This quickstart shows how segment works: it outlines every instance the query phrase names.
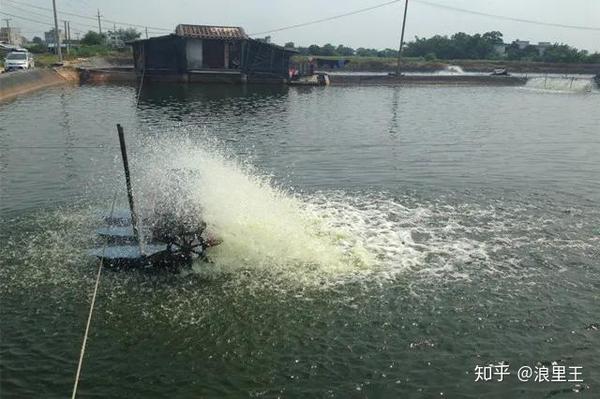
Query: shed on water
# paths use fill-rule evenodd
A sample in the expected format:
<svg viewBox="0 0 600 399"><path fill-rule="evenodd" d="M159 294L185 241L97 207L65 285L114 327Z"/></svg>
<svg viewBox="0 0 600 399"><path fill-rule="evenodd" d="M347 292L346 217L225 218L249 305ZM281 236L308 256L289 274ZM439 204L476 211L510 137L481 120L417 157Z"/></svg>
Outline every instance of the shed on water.
<svg viewBox="0 0 600 399"><path fill-rule="evenodd" d="M192 82L209 82L214 81L239 82L280 83L287 81L290 58L296 51L263 41L250 38L241 27L235 27L179 24L173 34L129 42L133 49L133 54L136 76L144 75L144 79L153 80Z"/></svg>

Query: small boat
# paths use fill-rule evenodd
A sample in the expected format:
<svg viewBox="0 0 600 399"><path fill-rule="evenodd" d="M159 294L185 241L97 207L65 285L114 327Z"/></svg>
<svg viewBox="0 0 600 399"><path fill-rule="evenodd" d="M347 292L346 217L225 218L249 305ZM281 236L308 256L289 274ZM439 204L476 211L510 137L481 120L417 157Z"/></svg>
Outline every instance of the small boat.
<svg viewBox="0 0 600 399"><path fill-rule="evenodd" d="M492 73L489 75L494 76L510 76L507 69L505 68L497 68L499 69L494 69Z"/></svg>
<svg viewBox="0 0 600 399"><path fill-rule="evenodd" d="M307 76L299 76L290 80L288 85L305 86L326 86L330 84L328 73L318 72L314 74Z"/></svg>

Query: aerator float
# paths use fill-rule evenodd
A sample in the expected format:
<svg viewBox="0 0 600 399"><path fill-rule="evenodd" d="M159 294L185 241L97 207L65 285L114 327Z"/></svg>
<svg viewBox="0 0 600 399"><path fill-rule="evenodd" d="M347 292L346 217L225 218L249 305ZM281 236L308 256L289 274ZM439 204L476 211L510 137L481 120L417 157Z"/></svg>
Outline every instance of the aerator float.
<svg viewBox="0 0 600 399"><path fill-rule="evenodd" d="M156 266L174 268L191 263L197 259L208 262L207 249L212 246L218 245L219 241L208 236L205 222L183 217L173 210L168 208L168 204L163 204L160 212L154 212L152 218L141 220L136 210L131 183L130 172L123 128L119 123L117 128L124 170L129 209L113 209L103 212L103 220L106 225L96 231L104 245L94 248L89 252L91 256L97 257L105 265L121 267L141 267Z"/></svg>

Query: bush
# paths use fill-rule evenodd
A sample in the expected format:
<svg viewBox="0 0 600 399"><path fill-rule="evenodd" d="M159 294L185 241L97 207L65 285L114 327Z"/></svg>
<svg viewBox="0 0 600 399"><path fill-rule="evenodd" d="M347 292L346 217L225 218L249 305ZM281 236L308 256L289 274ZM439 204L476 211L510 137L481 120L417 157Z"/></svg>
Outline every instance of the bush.
<svg viewBox="0 0 600 399"><path fill-rule="evenodd" d="M87 46L83 45L73 50L73 52L76 57L83 57L85 58L99 55L101 56L106 55L111 51L105 46L99 45L95 45Z"/></svg>
<svg viewBox="0 0 600 399"><path fill-rule="evenodd" d="M432 61L437 60L436 54L432 52L428 52L430 53L425 54L424 59L426 61Z"/></svg>
<svg viewBox="0 0 600 399"><path fill-rule="evenodd" d="M30 44L25 47L32 53L36 54L40 54L45 53L48 51L48 47L46 45L42 44Z"/></svg>
<svg viewBox="0 0 600 399"><path fill-rule="evenodd" d="M88 31L81 40L81 44L86 45L99 45L105 42L106 38L106 34L102 34L92 31Z"/></svg>

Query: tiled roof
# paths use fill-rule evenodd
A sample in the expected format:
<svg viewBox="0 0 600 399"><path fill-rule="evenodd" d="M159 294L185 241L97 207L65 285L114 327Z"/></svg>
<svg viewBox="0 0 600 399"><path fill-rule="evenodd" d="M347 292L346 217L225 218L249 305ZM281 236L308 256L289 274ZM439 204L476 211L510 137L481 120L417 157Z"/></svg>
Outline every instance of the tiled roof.
<svg viewBox="0 0 600 399"><path fill-rule="evenodd" d="M186 37L205 39L230 40L239 40L249 38L241 27L212 26L202 25L196 25L178 24L175 30L175 34L179 36Z"/></svg>

